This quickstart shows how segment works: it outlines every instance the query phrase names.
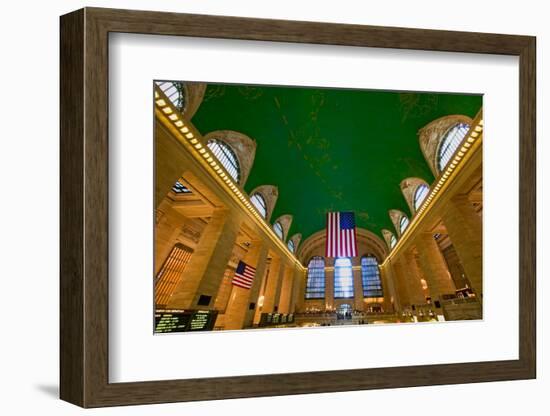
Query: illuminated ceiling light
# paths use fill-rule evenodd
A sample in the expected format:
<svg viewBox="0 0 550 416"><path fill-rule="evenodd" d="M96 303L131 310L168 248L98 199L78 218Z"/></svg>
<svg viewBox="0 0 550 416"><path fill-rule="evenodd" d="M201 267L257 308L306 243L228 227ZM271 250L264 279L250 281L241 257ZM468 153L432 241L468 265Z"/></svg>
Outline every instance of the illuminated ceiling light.
<svg viewBox="0 0 550 416"><path fill-rule="evenodd" d="M176 127L181 127L183 124L184 123L180 120L179 120L174 123Z"/></svg>
<svg viewBox="0 0 550 416"><path fill-rule="evenodd" d="M464 156L464 152L460 151L458 153L459 158L460 157Z"/></svg>
<svg viewBox="0 0 550 416"><path fill-rule="evenodd" d="M195 139L191 139L190 142L191 144L195 144L199 141L198 140L194 138Z"/></svg>
<svg viewBox="0 0 550 416"><path fill-rule="evenodd" d="M472 137L469 137L467 140L468 143L472 143L476 140Z"/></svg>
<svg viewBox="0 0 550 416"><path fill-rule="evenodd" d="M215 163L211 157L209 157L208 159L207 157L207 162L210 163Z"/></svg>
<svg viewBox="0 0 550 416"><path fill-rule="evenodd" d="M193 133L189 133L185 135L187 137L185 138L192 139L194 137Z"/></svg>
<svg viewBox="0 0 550 416"><path fill-rule="evenodd" d="M471 143L466 142L468 143L464 143L464 148L469 148L471 145Z"/></svg>
<svg viewBox="0 0 550 416"><path fill-rule="evenodd" d="M210 157L209 153L205 153L203 156L206 158L209 158Z"/></svg>
<svg viewBox="0 0 550 416"><path fill-rule="evenodd" d="M174 111L169 107L166 107L161 110L166 114L170 114Z"/></svg>
<svg viewBox="0 0 550 416"><path fill-rule="evenodd" d="M475 127L475 131L477 132L481 132L482 131L482 127L479 125Z"/></svg>
<svg viewBox="0 0 550 416"><path fill-rule="evenodd" d="M181 130L182 133L185 133L189 132L189 131L188 127L183 127Z"/></svg>
<svg viewBox="0 0 550 416"><path fill-rule="evenodd" d="M480 119L478 123L480 126L483 126L483 119Z"/></svg>
<svg viewBox="0 0 550 416"><path fill-rule="evenodd" d="M202 147L199 151L199 153L203 154L204 152L205 154L205 149L203 148Z"/></svg>
<svg viewBox="0 0 550 416"><path fill-rule="evenodd" d="M467 152L467 148L463 146L460 150L462 152Z"/></svg>
<svg viewBox="0 0 550 416"><path fill-rule="evenodd" d="M172 113L169 117L170 120L174 121L178 119L178 115L174 113L173 115Z"/></svg>
<svg viewBox="0 0 550 416"><path fill-rule="evenodd" d="M196 145L195 143L195 147L196 149L200 149L202 148L202 144L201 143L197 143Z"/></svg>
<svg viewBox="0 0 550 416"><path fill-rule="evenodd" d="M472 137L470 138L477 138L479 135L479 133L478 133L474 131L475 132L471 132L470 136ZM473 140L474 139L470 140L473 141Z"/></svg>
<svg viewBox="0 0 550 416"><path fill-rule="evenodd" d="M154 95L154 96L156 100L159 96L158 92L156 91L155 90Z"/></svg>
<svg viewBox="0 0 550 416"><path fill-rule="evenodd" d="M166 106L166 103L164 99L160 99L156 101L157 105L162 107Z"/></svg>

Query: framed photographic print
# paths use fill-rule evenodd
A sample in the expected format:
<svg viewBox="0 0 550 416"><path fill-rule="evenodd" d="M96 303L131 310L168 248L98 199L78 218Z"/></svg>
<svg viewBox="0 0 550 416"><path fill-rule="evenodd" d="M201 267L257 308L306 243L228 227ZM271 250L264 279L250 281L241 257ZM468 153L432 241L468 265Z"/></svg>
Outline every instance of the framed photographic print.
<svg viewBox="0 0 550 416"><path fill-rule="evenodd" d="M88 8L61 16L61 398L84 407L154 403L522 379L536 377L535 286L535 37Z"/></svg>

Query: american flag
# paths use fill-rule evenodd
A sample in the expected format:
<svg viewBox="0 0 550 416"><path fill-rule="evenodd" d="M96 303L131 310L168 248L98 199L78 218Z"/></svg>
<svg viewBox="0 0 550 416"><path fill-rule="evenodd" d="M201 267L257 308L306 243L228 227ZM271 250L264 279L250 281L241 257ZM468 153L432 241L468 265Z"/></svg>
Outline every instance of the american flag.
<svg viewBox="0 0 550 416"><path fill-rule="evenodd" d="M326 248L326 257L353 257L357 256L356 228L354 214L353 212L329 212L327 215Z"/></svg>
<svg viewBox="0 0 550 416"><path fill-rule="evenodd" d="M235 274L232 281L232 284L241 288L250 289L252 285L254 278L256 269L252 266L248 265L242 261L239 261Z"/></svg>

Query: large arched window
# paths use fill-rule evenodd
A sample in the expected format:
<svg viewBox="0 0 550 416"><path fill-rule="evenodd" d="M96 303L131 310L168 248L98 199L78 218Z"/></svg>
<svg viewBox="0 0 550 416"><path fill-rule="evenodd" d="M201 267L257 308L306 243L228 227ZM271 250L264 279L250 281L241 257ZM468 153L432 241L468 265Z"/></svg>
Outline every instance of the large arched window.
<svg viewBox="0 0 550 416"><path fill-rule="evenodd" d="M443 170L461 143L465 136L468 132L470 127L467 123L459 123L450 128L449 130L445 135L441 141L439 148L437 160L439 172Z"/></svg>
<svg viewBox="0 0 550 416"><path fill-rule="evenodd" d="M287 246L290 252L294 253L295 249L295 244L293 240L289 240Z"/></svg>
<svg viewBox="0 0 550 416"><path fill-rule="evenodd" d="M397 241L396 237L392 233L390 240L390 248L392 248L396 245Z"/></svg>
<svg viewBox="0 0 550 416"><path fill-rule="evenodd" d="M383 295L381 282L377 259L373 256L369 255L361 257L362 286L363 284L363 296L369 298L378 297L382 297Z"/></svg>
<svg viewBox="0 0 550 416"><path fill-rule="evenodd" d="M182 183L179 180L173 185L172 190L173 192L177 194L186 194L191 193L193 192Z"/></svg>
<svg viewBox="0 0 550 416"><path fill-rule="evenodd" d="M183 82L169 82L157 81L156 83L159 87L164 93L167 97L178 110L183 113L185 109L187 103L185 86Z"/></svg>
<svg viewBox="0 0 550 416"><path fill-rule="evenodd" d="M194 251L178 242L173 248L159 271L155 279L155 303L157 307L161 308L165 307L177 286L181 280L183 275L182 274Z"/></svg>
<svg viewBox="0 0 550 416"><path fill-rule="evenodd" d="M260 215L265 219L267 216L267 207L266 202L263 196L259 193L254 193L250 198L251 203L252 203Z"/></svg>
<svg viewBox="0 0 550 416"><path fill-rule="evenodd" d="M399 227L400 225L400 233L402 234L405 230L409 224L409 220L406 216L402 216L400 220Z"/></svg>
<svg viewBox="0 0 550 416"><path fill-rule="evenodd" d="M353 275L352 264L350 258L345 258L341 257L336 259L334 265L334 298L354 298Z"/></svg>
<svg viewBox="0 0 550 416"><path fill-rule="evenodd" d="M306 285L305 298L308 299L321 299L325 297L325 262L323 257L319 256L315 256L310 259L308 266L308 272Z"/></svg>
<svg viewBox="0 0 550 416"><path fill-rule="evenodd" d="M284 240L284 233L283 228L280 222L277 221L273 226L273 229L276 235L282 240Z"/></svg>
<svg viewBox="0 0 550 416"><path fill-rule="evenodd" d="M426 197L429 191L429 187L424 184L418 185L415 191L413 201L414 209L417 210L419 208Z"/></svg>
<svg viewBox="0 0 550 416"><path fill-rule="evenodd" d="M224 142L220 140L214 139L210 139L207 143L208 147L220 162L232 178L238 183L240 180L240 167L238 159L231 147Z"/></svg>

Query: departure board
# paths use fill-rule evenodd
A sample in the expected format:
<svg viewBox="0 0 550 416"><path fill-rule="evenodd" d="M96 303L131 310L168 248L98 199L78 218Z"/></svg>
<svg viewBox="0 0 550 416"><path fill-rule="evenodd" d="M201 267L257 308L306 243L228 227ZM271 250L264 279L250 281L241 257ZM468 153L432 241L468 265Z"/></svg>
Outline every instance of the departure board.
<svg viewBox="0 0 550 416"><path fill-rule="evenodd" d="M200 310L157 310L155 314L155 333L170 333L177 332L200 331L209 331L213 330L218 311Z"/></svg>
<svg viewBox="0 0 550 416"><path fill-rule="evenodd" d="M267 313L262 313L260 318L259 327L265 327L270 326L283 325L294 322L294 314Z"/></svg>

